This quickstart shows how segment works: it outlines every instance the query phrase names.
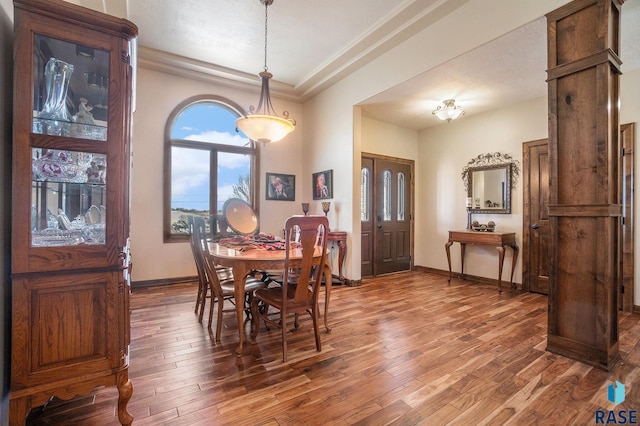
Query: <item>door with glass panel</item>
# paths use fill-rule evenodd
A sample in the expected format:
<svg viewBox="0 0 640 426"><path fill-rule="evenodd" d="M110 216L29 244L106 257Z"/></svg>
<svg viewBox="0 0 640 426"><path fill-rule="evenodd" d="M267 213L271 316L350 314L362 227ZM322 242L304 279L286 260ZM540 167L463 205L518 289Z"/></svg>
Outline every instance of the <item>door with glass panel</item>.
<svg viewBox="0 0 640 426"><path fill-rule="evenodd" d="M412 263L412 189L413 161L368 155L362 159L361 182L362 273L363 276L375 276L388 273L410 270Z"/></svg>

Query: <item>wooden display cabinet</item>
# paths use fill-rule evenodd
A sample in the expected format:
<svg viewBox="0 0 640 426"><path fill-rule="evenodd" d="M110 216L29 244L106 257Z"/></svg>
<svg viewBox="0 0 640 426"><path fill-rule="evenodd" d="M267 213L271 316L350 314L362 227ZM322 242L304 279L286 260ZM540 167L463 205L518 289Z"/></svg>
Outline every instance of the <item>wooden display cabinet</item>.
<svg viewBox="0 0 640 426"><path fill-rule="evenodd" d="M94 387L116 385L119 393L118 417L121 424L133 422L126 406L134 390L128 378L129 316L129 195L131 100L133 79L132 58L138 28L131 22L99 13L59 0L15 0L12 240L11 272L12 276L12 301L10 425L23 424L30 409L44 404L53 396L65 399L90 392Z"/></svg>

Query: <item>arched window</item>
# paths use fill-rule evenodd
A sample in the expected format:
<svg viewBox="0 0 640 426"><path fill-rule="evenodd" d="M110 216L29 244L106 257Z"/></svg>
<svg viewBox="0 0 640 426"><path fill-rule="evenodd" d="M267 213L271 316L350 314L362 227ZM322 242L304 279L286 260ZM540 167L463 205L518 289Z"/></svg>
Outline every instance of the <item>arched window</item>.
<svg viewBox="0 0 640 426"><path fill-rule="evenodd" d="M361 207L361 221L369 221L370 219L370 171L368 167L363 167L361 170L361 201L360 199Z"/></svg>
<svg viewBox="0 0 640 426"><path fill-rule="evenodd" d="M189 213L204 216L208 226L210 216L220 213L224 202L230 198L242 198L256 209L255 200L257 200L255 168L257 160L257 147L255 143L236 131L235 121L242 113L242 109L232 102L223 98L208 96L188 99L177 107L170 116L166 128L165 157L165 172L164 241L185 241L190 236L186 218Z"/></svg>

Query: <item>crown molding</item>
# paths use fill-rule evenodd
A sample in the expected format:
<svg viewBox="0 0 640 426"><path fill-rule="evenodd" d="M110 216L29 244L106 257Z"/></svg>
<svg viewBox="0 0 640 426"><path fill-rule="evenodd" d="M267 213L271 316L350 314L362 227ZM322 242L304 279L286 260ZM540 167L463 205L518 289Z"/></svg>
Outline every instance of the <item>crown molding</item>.
<svg viewBox="0 0 640 426"><path fill-rule="evenodd" d="M333 58L329 58L319 69L308 76L295 88L299 97L306 100L376 59L467 3L471 0L417 0L406 2L393 11L386 17L370 32L354 42Z"/></svg>
<svg viewBox="0 0 640 426"><path fill-rule="evenodd" d="M241 90L255 91L260 89L261 81L257 73L255 74L246 73L213 64L138 45L137 66L143 68L204 82ZM270 79L270 91L272 96L277 98L295 102L302 102L301 98L296 94L293 86Z"/></svg>

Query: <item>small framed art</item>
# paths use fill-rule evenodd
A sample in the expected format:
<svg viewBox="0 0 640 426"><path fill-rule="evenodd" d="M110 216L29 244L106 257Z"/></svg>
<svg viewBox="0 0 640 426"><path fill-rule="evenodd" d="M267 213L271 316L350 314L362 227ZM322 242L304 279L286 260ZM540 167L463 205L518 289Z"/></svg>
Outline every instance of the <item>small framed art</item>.
<svg viewBox="0 0 640 426"><path fill-rule="evenodd" d="M295 201L295 175L266 172L266 200Z"/></svg>
<svg viewBox="0 0 640 426"><path fill-rule="evenodd" d="M333 197L332 184L332 180L333 170L328 170L320 172L313 173L312 177L313 187L313 200L324 199L329 199Z"/></svg>

